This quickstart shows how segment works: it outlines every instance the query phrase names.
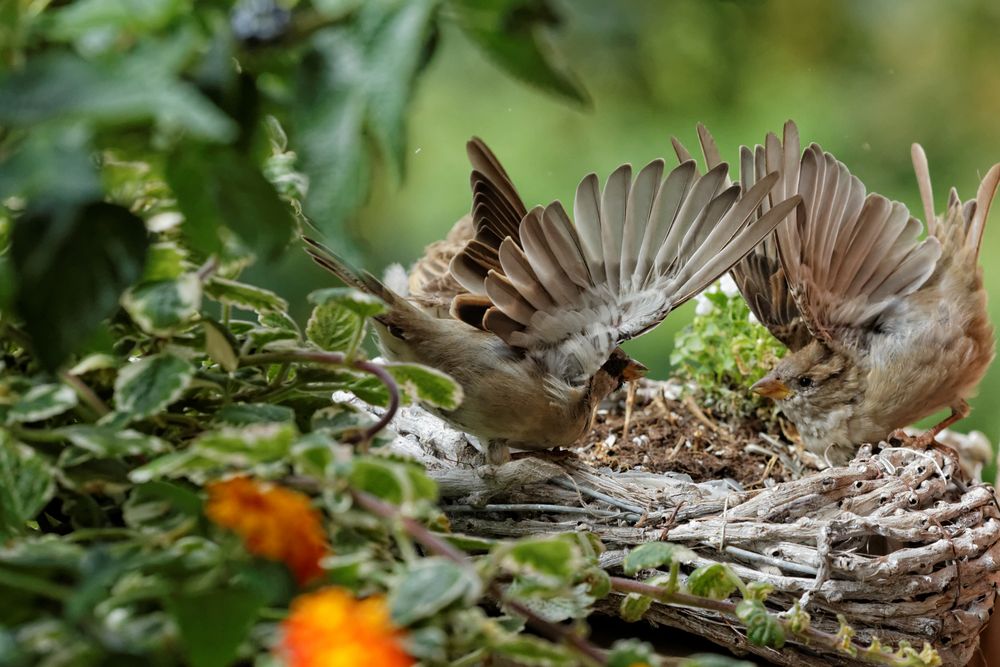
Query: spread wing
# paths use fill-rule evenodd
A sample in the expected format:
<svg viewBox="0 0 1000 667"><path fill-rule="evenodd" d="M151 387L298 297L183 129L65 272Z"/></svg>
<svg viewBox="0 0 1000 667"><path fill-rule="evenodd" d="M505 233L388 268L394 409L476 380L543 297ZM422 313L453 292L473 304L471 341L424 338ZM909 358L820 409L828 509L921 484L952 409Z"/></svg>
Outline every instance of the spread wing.
<svg viewBox="0 0 1000 667"><path fill-rule="evenodd" d="M829 343L856 341L890 308L922 286L932 274L941 252L940 242L932 236L920 241L921 223L910 215L905 205L874 193L867 194L864 185L836 158L813 143L800 155L797 127L792 122L786 123L783 142L770 133L763 148L754 150L753 171L749 171L748 149L741 154L742 182L753 183L761 171L781 167L783 179L774 189L775 197L796 193L802 196L802 206L775 230L774 241L786 279L787 290L811 335ZM746 262L738 269L748 274L763 270L752 262ZM759 284L773 279L757 273L751 280ZM763 170L756 166L763 160Z"/></svg>
<svg viewBox="0 0 1000 667"><path fill-rule="evenodd" d="M784 345L794 351L808 344L812 336L794 300L779 256L775 231L732 268L731 275L753 314ZM740 152L740 180L744 189L748 189L766 175L767 170L779 171L782 175L777 184L760 204L757 215L762 215L768 212L774 204L783 200L796 191L786 176L790 172L797 173L798 137L786 137L785 145L790 146L787 154L770 145L770 161L766 147L758 146L752 150L744 146ZM699 143L708 168L714 167L721 162L720 152L713 137L703 125L698 124ZM691 159L690 154L676 138L672 140L679 162ZM786 163L786 157L791 164L790 168Z"/></svg>
<svg viewBox="0 0 1000 667"><path fill-rule="evenodd" d="M699 177L692 161L681 165L664 177L664 161L656 160L640 170L633 179L630 165L619 166L601 188L595 174L588 175L579 185L574 202L575 226L559 201L527 212L515 230L507 227L494 261L473 242L470 256L455 259L452 270L471 293L485 296L489 302L481 323L513 347L522 348L556 376L575 383L593 374L607 359L616 346L653 328L672 310L694 296L750 252L797 203L798 198L784 202L762 217L753 214L779 176L771 173L758 181L744 196L740 185L729 185L725 163ZM489 197L495 226L509 223L510 197Z"/></svg>

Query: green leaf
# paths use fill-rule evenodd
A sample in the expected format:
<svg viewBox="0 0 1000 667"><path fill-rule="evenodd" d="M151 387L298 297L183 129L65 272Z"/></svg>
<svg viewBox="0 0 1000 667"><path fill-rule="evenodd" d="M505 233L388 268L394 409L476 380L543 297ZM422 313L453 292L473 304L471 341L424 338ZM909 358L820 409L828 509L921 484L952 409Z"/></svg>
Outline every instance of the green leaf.
<svg viewBox="0 0 1000 667"><path fill-rule="evenodd" d="M300 61L293 122L303 154L302 168L310 183L305 203L306 214L310 219L323 222L324 230L333 235L343 229L345 221L368 196L371 165L364 131L370 131L387 160L397 172L401 174L405 140L405 113L411 95L413 80L422 60L421 56L430 38L436 0L417 0L405 3L364 3L353 26L321 32L313 40L314 49Z"/></svg>
<svg viewBox="0 0 1000 667"><path fill-rule="evenodd" d="M19 423L40 421L63 413L77 405L78 398L74 390L64 384L43 384L31 387L13 406L7 414L7 423Z"/></svg>
<svg viewBox="0 0 1000 667"><path fill-rule="evenodd" d="M295 223L291 210L257 166L247 157L227 148L202 148L186 145L171 157L166 166L167 181L177 197L178 206L185 217L183 229L194 248L208 254L220 248L219 228L226 227L232 229L248 246L268 259L275 259L289 242Z"/></svg>
<svg viewBox="0 0 1000 667"><path fill-rule="evenodd" d="M183 525L192 517L197 518L201 516L203 508L202 500L198 494L180 485L161 481L155 481L135 486L123 507L123 515L126 525L132 528L147 528L158 531L168 531Z"/></svg>
<svg viewBox="0 0 1000 667"><path fill-rule="evenodd" d="M0 108L0 124L15 126L31 126L48 120L81 119L104 125L119 125L151 120L165 127L182 129L195 138L227 142L235 136L236 124L190 85L177 78L175 71L183 62L178 59L188 47L181 41L173 43L150 40L128 56L89 61L69 52L48 52L29 59L25 66L0 79L0 98L5 102ZM181 34L179 40L188 39Z"/></svg>
<svg viewBox="0 0 1000 667"><path fill-rule="evenodd" d="M399 176L403 174L405 155L405 116L411 94L411 89L421 63L421 57L430 37L433 15L438 4L436 0L415 0L403 4L398 11L387 19L371 42L370 49L377 57L371 58L365 79L368 91L368 126L381 148L383 155Z"/></svg>
<svg viewBox="0 0 1000 667"><path fill-rule="evenodd" d="M781 649L785 642L785 633L780 621L773 615L769 613L763 603L758 600L741 600L736 607L736 616L747 625L747 635L751 643L760 646L765 646L776 649Z"/></svg>
<svg viewBox="0 0 1000 667"><path fill-rule="evenodd" d="M177 279L185 272L187 255L187 251L176 243L171 241L157 242L150 246L143 279L143 283Z"/></svg>
<svg viewBox="0 0 1000 667"><path fill-rule="evenodd" d="M687 590L693 595L718 600L726 599L741 586L741 582L731 568L720 562L696 568L687 578L686 583Z"/></svg>
<svg viewBox="0 0 1000 667"><path fill-rule="evenodd" d="M226 371L232 373L239 367L239 358L229 334L221 325L210 319L206 318L203 322L203 329L205 336L205 346L206 352L211 359L217 363Z"/></svg>
<svg viewBox="0 0 1000 667"><path fill-rule="evenodd" d="M244 283L212 276L204 286L205 293L210 298L221 303L252 311L259 314L286 311L288 307L287 302L272 291L261 288Z"/></svg>
<svg viewBox="0 0 1000 667"><path fill-rule="evenodd" d="M121 301L122 305L139 327L144 331L153 335L168 336L176 329L194 318L200 309L202 295L201 282L196 274L188 273L180 276L176 279L142 283L128 290L123 296Z"/></svg>
<svg viewBox="0 0 1000 667"><path fill-rule="evenodd" d="M128 475L129 480L136 484L143 484L164 477L176 477L198 471L202 471L216 464L208 460L189 449L166 454L132 470Z"/></svg>
<svg viewBox="0 0 1000 667"><path fill-rule="evenodd" d="M386 305L379 298L356 289L346 288L325 288L311 292L307 297L309 301L315 305L335 304L353 312L362 317L371 317L386 312Z"/></svg>
<svg viewBox="0 0 1000 667"><path fill-rule="evenodd" d="M504 567L512 572L530 574L553 583L572 581L580 565L579 553L569 541L557 536L542 536L522 539L501 550L502 557L501 562Z"/></svg>
<svg viewBox="0 0 1000 667"><path fill-rule="evenodd" d="M352 462L348 480L354 488L373 494L393 504L402 504L422 500L437 501L437 486L418 465L408 462L372 457L356 457Z"/></svg>
<svg viewBox="0 0 1000 667"><path fill-rule="evenodd" d="M294 422L295 415L294 411L286 406L262 403L235 403L224 406L215 413L215 421L238 426L263 423L282 422Z"/></svg>
<svg viewBox="0 0 1000 667"><path fill-rule="evenodd" d="M633 639L615 640L607 657L607 667L632 667L642 665L649 667L659 667L661 660L650 644Z"/></svg>
<svg viewBox="0 0 1000 667"><path fill-rule="evenodd" d="M622 599L619 610L620 617L627 622L635 622L640 621L652 604L653 600L651 597L635 593L629 593Z"/></svg>
<svg viewBox="0 0 1000 667"><path fill-rule="evenodd" d="M414 364L389 363L384 365L385 370L389 372L404 391L415 399L430 405L447 410L456 409L463 399L463 392L461 386L444 373L430 367Z"/></svg>
<svg viewBox="0 0 1000 667"><path fill-rule="evenodd" d="M409 480L395 465L381 460L370 458L361 458L353 460L349 479L352 487L372 494L393 504L401 504L408 495Z"/></svg>
<svg viewBox="0 0 1000 667"><path fill-rule="evenodd" d="M262 605L262 600L258 592L248 587L232 587L176 597L169 602L168 607L179 628L189 663L194 667L226 667L234 662L239 647L247 637Z"/></svg>
<svg viewBox="0 0 1000 667"><path fill-rule="evenodd" d="M122 33L137 34L152 32L164 27L174 18L184 11L190 11L189 1L184 0L80 0L60 8L51 14L51 22L46 33L47 37L57 40L94 39L95 34L108 35L109 42Z"/></svg>
<svg viewBox="0 0 1000 667"><path fill-rule="evenodd" d="M647 542L628 552L623 565L623 569L627 575L631 576L641 571L659 568L664 565L668 566L675 562L683 564L692 562L697 556L694 552L683 546L662 542Z"/></svg>
<svg viewBox="0 0 1000 667"><path fill-rule="evenodd" d="M133 420L145 418L162 410L180 397L192 380L195 370L191 363L171 353L163 352L129 364L120 370L115 385L115 404L119 412L125 413Z"/></svg>
<svg viewBox="0 0 1000 667"><path fill-rule="evenodd" d="M514 582L505 589L505 599L516 600L542 618L553 623L557 623L572 619L584 619L591 613L594 597L588 594L586 583L554 590L539 586L534 577L515 577Z"/></svg>
<svg viewBox="0 0 1000 667"><path fill-rule="evenodd" d="M451 5L455 11L458 24L469 38L493 60L510 74L542 89L581 104L590 105L589 96L575 77L564 64L560 62L541 34L541 26L557 21L547 3L542 2L529 6L522 0L452 0Z"/></svg>
<svg viewBox="0 0 1000 667"><path fill-rule="evenodd" d="M215 462L244 467L258 463L276 461L285 458L297 436L296 426L290 422L282 423L261 423L238 427L227 427L214 431L207 432L197 438L191 446L191 450L198 455Z"/></svg>
<svg viewBox="0 0 1000 667"><path fill-rule="evenodd" d="M324 350L344 353L347 357L353 357L364 336L365 330L365 319L354 311L334 302L317 305L312 312L306 326L306 335L311 341Z"/></svg>
<svg viewBox="0 0 1000 667"><path fill-rule="evenodd" d="M99 322L114 311L123 290L141 275L148 243L143 221L122 207L104 203L94 203L81 208L59 208L49 212L35 211L24 214L14 224L11 256L17 281L15 301L40 362L51 369L55 368L93 334Z"/></svg>
<svg viewBox="0 0 1000 667"><path fill-rule="evenodd" d="M400 583L391 590L389 598L390 609L393 620L398 626L408 626L420 620L431 617L461 598L468 604L472 604L481 594L481 582L465 568L443 558L437 557L427 557L416 561L400 574Z"/></svg>
<svg viewBox="0 0 1000 667"><path fill-rule="evenodd" d="M37 128L18 145L18 150L0 158L0 201L12 196L19 196L29 201L41 196L47 202L60 202L64 203L93 201L102 198L101 182L92 159L91 132L77 125L48 128Z"/></svg>
<svg viewBox="0 0 1000 667"><path fill-rule="evenodd" d="M312 431L324 433L335 439L343 440L355 438L375 424L377 420L368 413L350 405L340 404L335 404L312 413L311 425ZM384 442L380 442L385 431L378 434L373 445L386 444L391 441L391 437L384 438Z"/></svg>
<svg viewBox="0 0 1000 667"><path fill-rule="evenodd" d="M23 531L27 521L34 519L54 494L55 486L52 472L42 457L29 448L14 441L6 431L0 429L0 544Z"/></svg>
<svg viewBox="0 0 1000 667"><path fill-rule="evenodd" d="M527 635L515 635L498 640L492 647L495 653L508 659L515 664L527 667L572 667L579 664L577 657L566 647L558 645Z"/></svg>
<svg viewBox="0 0 1000 667"><path fill-rule="evenodd" d="M169 444L158 437L129 429L121 429L98 425L81 424L62 428L56 431L75 446L95 455L99 458L115 458L127 456L152 456L169 450Z"/></svg>

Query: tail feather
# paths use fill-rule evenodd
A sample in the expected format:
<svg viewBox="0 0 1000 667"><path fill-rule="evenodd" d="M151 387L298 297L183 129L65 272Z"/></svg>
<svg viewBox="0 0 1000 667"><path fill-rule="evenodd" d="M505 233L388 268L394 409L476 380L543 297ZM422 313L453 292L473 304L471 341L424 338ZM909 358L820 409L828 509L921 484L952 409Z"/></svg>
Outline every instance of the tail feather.
<svg viewBox="0 0 1000 667"><path fill-rule="evenodd" d="M993 200L1000 185L1000 164L994 164L981 183L977 193L976 204L967 236L967 244L974 248L977 256L980 248L987 218Z"/></svg>
<svg viewBox="0 0 1000 667"><path fill-rule="evenodd" d="M302 236L306 251L315 263L332 273L349 286L378 297L391 306L395 306L404 299L367 271L360 271L353 268L326 246L318 241L309 237Z"/></svg>

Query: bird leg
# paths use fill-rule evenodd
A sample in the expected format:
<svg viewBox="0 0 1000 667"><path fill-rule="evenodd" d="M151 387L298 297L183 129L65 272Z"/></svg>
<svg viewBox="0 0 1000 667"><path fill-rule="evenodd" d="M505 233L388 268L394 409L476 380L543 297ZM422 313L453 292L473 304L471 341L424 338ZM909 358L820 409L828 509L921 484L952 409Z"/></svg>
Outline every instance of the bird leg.
<svg viewBox="0 0 1000 667"><path fill-rule="evenodd" d="M490 465L501 465L510 462L511 458L510 450L506 441L502 440L490 440L486 445L486 449L485 453L486 463Z"/></svg>
<svg viewBox="0 0 1000 667"><path fill-rule="evenodd" d="M963 398L951 406L951 414L940 422L913 439L908 439L902 429L898 429L892 433L890 437L893 437L913 447L920 447L927 448L936 443L936 438L939 433L969 415L971 409L968 403Z"/></svg>

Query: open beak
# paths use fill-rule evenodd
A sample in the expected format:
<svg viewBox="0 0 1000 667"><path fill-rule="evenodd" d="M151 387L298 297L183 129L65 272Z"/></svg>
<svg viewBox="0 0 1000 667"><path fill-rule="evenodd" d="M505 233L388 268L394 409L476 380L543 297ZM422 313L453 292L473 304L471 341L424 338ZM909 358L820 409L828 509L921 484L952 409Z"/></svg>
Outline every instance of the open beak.
<svg viewBox="0 0 1000 667"><path fill-rule="evenodd" d="M622 371L622 377L624 380L629 382L637 380L643 377L647 374L649 369L639 362L630 359L628 363Z"/></svg>
<svg viewBox="0 0 1000 667"><path fill-rule="evenodd" d="M777 378L765 377L751 386L752 391L762 396L776 400L783 400L789 398L793 393L784 382Z"/></svg>

